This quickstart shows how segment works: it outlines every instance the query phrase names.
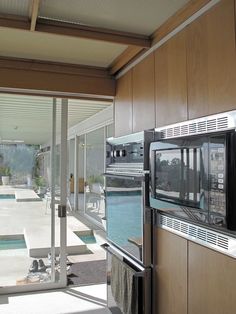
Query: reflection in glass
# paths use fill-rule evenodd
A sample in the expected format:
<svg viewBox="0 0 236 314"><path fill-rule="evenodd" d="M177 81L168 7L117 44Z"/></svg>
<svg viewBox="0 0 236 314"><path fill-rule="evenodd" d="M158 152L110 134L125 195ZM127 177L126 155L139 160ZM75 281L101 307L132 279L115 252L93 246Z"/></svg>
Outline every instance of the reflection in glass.
<svg viewBox="0 0 236 314"><path fill-rule="evenodd" d="M185 148L181 149L164 150L156 152L156 194L161 197L166 197L171 198L177 202L181 201L185 201L187 203L191 203L191 202L196 204L200 202L200 172L201 156L201 152L199 148L192 148L190 149Z"/></svg>
<svg viewBox="0 0 236 314"><path fill-rule="evenodd" d="M106 195L107 223L107 236L110 241L121 247L127 252L139 259L140 259L140 250L136 243L138 242L142 243L143 226L142 205L141 186L141 182L137 180L119 178L117 177L108 176L106 179L106 188L107 186Z"/></svg>
<svg viewBox="0 0 236 314"><path fill-rule="evenodd" d="M85 191L86 195L85 204L85 212L91 217L101 223L101 219L105 214L104 189L104 175L103 177L104 169L104 153L105 147L104 128L101 128L87 134L86 135L86 174Z"/></svg>

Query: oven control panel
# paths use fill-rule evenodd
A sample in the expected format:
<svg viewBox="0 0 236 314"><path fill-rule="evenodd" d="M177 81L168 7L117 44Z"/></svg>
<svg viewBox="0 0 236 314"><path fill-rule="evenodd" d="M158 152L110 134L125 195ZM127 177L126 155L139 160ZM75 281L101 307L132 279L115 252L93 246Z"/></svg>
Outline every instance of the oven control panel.
<svg viewBox="0 0 236 314"><path fill-rule="evenodd" d="M144 159L144 146L142 142L138 143L130 143L126 144L114 145L107 144L106 147L106 165L108 166L109 164L116 163L142 163Z"/></svg>
<svg viewBox="0 0 236 314"><path fill-rule="evenodd" d="M209 175L210 179L209 182L209 205L211 221L214 224L224 224L224 218L226 214L226 209L225 180L225 148L221 145L217 146L212 144L210 148L209 161Z"/></svg>

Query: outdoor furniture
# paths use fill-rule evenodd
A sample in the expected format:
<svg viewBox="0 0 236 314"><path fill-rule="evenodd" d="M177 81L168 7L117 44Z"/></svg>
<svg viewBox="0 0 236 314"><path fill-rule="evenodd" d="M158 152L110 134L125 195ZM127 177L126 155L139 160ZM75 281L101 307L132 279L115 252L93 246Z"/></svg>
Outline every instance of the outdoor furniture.
<svg viewBox="0 0 236 314"><path fill-rule="evenodd" d="M51 193L52 192L48 191L47 192L44 196L44 197L46 201L45 210L45 214L47 214L48 207L49 208L51 208ZM58 204L56 205L60 204L60 195L59 191L56 192L55 190L55 204Z"/></svg>
<svg viewBox="0 0 236 314"><path fill-rule="evenodd" d="M93 183L90 188L90 191L88 197L88 203L92 203L95 208L97 209L98 213L99 213L101 205L101 202L104 198L104 191L100 183Z"/></svg>

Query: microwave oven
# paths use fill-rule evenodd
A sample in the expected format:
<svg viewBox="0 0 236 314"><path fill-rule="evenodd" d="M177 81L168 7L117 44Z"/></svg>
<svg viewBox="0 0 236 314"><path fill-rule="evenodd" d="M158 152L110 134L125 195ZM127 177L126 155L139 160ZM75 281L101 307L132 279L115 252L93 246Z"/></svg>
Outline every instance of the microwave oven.
<svg viewBox="0 0 236 314"><path fill-rule="evenodd" d="M236 126L236 110L228 113L211 116L161 128L155 130L158 139L150 145L150 206L164 212L189 220L231 230L236 230L236 134L235 130Z"/></svg>

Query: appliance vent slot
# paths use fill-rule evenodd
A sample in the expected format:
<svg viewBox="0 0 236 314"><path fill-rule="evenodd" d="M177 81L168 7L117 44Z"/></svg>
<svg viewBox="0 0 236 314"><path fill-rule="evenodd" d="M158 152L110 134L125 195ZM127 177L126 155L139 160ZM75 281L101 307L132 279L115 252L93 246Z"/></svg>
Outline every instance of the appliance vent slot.
<svg viewBox="0 0 236 314"><path fill-rule="evenodd" d="M227 250L228 250L229 244L228 238L222 236L218 236L218 241L217 245Z"/></svg>
<svg viewBox="0 0 236 314"><path fill-rule="evenodd" d="M165 129L160 131L160 137L163 138L161 139L166 138L166 130Z"/></svg>
<svg viewBox="0 0 236 314"><path fill-rule="evenodd" d="M187 135L189 131L188 130L188 125L184 124L186 125L182 125L181 128L181 135Z"/></svg>
<svg viewBox="0 0 236 314"><path fill-rule="evenodd" d="M191 123L193 124L189 124L189 134L193 134L197 133L197 124L195 123Z"/></svg>
<svg viewBox="0 0 236 314"><path fill-rule="evenodd" d="M199 133L203 133L207 131L207 128L206 121L200 121L202 122L198 122L198 131Z"/></svg>
<svg viewBox="0 0 236 314"><path fill-rule="evenodd" d="M205 230L198 228L197 234L197 238L203 241L206 241L206 238L207 234Z"/></svg>
<svg viewBox="0 0 236 314"><path fill-rule="evenodd" d="M207 131L211 131L216 130L216 119L210 119L212 120L208 120L207 123Z"/></svg>
<svg viewBox="0 0 236 314"><path fill-rule="evenodd" d="M162 215L160 215L160 224L162 225L166 225L166 223L167 217L166 217Z"/></svg>
<svg viewBox="0 0 236 314"><path fill-rule="evenodd" d="M217 129L223 129L228 128L228 117L226 116L227 117L222 117L217 119Z"/></svg>
<svg viewBox="0 0 236 314"><path fill-rule="evenodd" d="M180 136L180 126L176 127L174 127L174 136Z"/></svg>
<svg viewBox="0 0 236 314"><path fill-rule="evenodd" d="M188 225L185 223L181 223L181 232L187 234L188 234Z"/></svg>
<svg viewBox="0 0 236 314"><path fill-rule="evenodd" d="M168 128L167 131L167 137L173 137L173 128Z"/></svg>
<svg viewBox="0 0 236 314"><path fill-rule="evenodd" d="M205 240L209 243L214 244L212 245L217 245L217 236L214 234L210 232L207 232L207 240Z"/></svg>
<svg viewBox="0 0 236 314"><path fill-rule="evenodd" d="M172 228L172 222L171 218L167 218L167 223L166 223L169 228Z"/></svg>
<svg viewBox="0 0 236 314"><path fill-rule="evenodd" d="M181 223L180 222L175 220L173 223L173 228L178 231L181 231Z"/></svg>
<svg viewBox="0 0 236 314"><path fill-rule="evenodd" d="M220 234L216 232L208 230L174 218L165 216L161 214L159 219L160 227L164 228L168 230L184 236L184 237L188 238L193 241L200 242L200 243L219 251L224 252L235 257L236 257L236 253L235 249L236 245L236 238L227 237Z"/></svg>
<svg viewBox="0 0 236 314"><path fill-rule="evenodd" d="M195 226L189 225L189 235L193 237L197 237L197 228Z"/></svg>

